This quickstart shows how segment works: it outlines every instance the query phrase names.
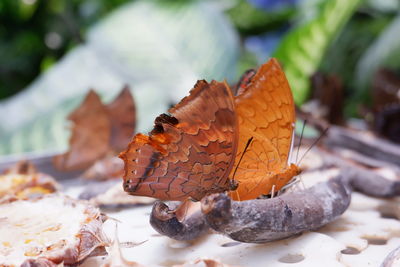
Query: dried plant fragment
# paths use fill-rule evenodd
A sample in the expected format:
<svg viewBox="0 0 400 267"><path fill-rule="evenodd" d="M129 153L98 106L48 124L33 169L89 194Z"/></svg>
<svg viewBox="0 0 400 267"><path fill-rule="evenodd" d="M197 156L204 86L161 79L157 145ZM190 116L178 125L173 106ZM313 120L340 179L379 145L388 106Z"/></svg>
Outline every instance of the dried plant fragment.
<svg viewBox="0 0 400 267"><path fill-rule="evenodd" d="M132 96L128 87L125 87L112 103L105 105L101 102L100 98L92 89L87 95L85 99L80 106L69 115L68 119L73 122L72 133L69 151L54 158L54 163L57 168L64 171L77 170L82 170L92 166L97 160L105 160L100 163L101 167L94 167L95 169L89 172L89 176L98 176L102 179L110 174L113 177L122 175L123 171L123 166L108 159L123 149L129 141L134 132L136 122L135 118L136 114L135 105Z"/></svg>
<svg viewBox="0 0 400 267"><path fill-rule="evenodd" d="M64 196L52 194L39 199L29 201L25 200L21 200L0 205L0 212L2 219L0 223L0 266L55 266L61 263L68 265L76 264L90 255L95 255L104 254L104 247L108 242L102 232L101 228L103 223L101 214L99 210L87 204L87 202L74 200Z"/></svg>
<svg viewBox="0 0 400 267"><path fill-rule="evenodd" d="M314 230L332 221L342 214L347 208L350 203L351 195L351 190L345 179L343 179L340 175L325 182L321 182L307 189L293 192L289 192L277 197L270 199L258 199L239 202L233 201L225 194L216 194L208 196L202 200L202 209L209 226L216 231L226 235L235 240L243 242L256 243L262 243L286 238L308 230Z"/></svg>
<svg viewBox="0 0 400 267"><path fill-rule="evenodd" d="M25 161L21 161L16 164L6 171L4 175L0 175L0 203L5 202L12 200L19 199L26 199L35 198L51 193L56 192L60 187L54 178L45 174L38 172L34 166L30 163Z"/></svg>
<svg viewBox="0 0 400 267"><path fill-rule="evenodd" d="M72 134L69 142L70 146L69 151L64 154L60 155L54 157L54 163L57 168L64 171L77 170L81 170L86 168L93 164L96 160L106 155L109 149L109 142L111 134L111 123L109 119L107 109L102 103L98 95L92 89L87 95L81 105L68 116L68 119L73 122L72 130Z"/></svg>
<svg viewBox="0 0 400 267"><path fill-rule="evenodd" d="M124 149L130 141L134 133L136 125L136 109L133 97L128 86L126 86L116 98L111 103L107 105L109 116L111 123L111 134L110 145L113 150L118 153Z"/></svg>
<svg viewBox="0 0 400 267"><path fill-rule="evenodd" d="M111 245L110 249L108 249L108 256L107 261L100 265L102 267L144 267L144 266L136 262L129 261L124 258L121 249L121 245L119 241L117 227L115 232L114 239L114 240Z"/></svg>

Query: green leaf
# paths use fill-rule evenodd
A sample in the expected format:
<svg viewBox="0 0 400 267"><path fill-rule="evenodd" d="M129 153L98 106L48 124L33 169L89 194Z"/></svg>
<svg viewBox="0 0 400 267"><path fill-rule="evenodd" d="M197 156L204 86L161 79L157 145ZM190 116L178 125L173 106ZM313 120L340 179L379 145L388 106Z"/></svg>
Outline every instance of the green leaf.
<svg viewBox="0 0 400 267"><path fill-rule="evenodd" d="M300 105L306 101L310 91L310 84L309 77L316 71L320 64L329 45L335 38L352 15L361 0L327 0L321 8L320 12L312 19L303 24L298 26L285 36L281 43L275 51L274 56L283 64L285 71L293 92L296 104Z"/></svg>

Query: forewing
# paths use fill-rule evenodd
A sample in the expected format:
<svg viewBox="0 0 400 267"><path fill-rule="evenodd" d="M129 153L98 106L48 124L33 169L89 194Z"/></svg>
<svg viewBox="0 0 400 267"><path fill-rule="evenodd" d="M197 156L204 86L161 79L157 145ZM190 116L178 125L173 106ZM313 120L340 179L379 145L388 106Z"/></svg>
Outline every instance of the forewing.
<svg viewBox="0 0 400 267"><path fill-rule="evenodd" d="M237 144L237 126L232 95L226 83L198 81L188 97L169 110L171 116L163 114L156 118L154 128L150 135L137 134L129 145L126 151L120 154L125 163L124 189L131 194L149 196L165 200L183 200L189 197L198 200L208 193L221 192L229 189L228 176L233 165Z"/></svg>
<svg viewBox="0 0 400 267"><path fill-rule="evenodd" d="M275 183L276 175L285 169L287 165L295 119L295 109L292 94L287 80L284 73L279 64L275 59L271 59L265 64L261 66L247 87L239 92L240 94L235 98L236 110L238 118L239 134L238 149L233 170L235 170L238 163L244 151L246 144L251 137L253 138L238 167L234 178L239 184L238 189L230 194L233 198L243 200L255 198L262 194L269 194ZM232 170L231 177L234 175Z"/></svg>

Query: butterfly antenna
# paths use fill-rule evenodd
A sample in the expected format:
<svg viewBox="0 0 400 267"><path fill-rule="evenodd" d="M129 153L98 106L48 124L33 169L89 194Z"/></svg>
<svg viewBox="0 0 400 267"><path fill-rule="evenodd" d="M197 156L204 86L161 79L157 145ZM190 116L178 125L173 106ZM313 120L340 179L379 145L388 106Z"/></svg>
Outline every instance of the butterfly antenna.
<svg viewBox="0 0 400 267"><path fill-rule="evenodd" d="M326 135L326 134L329 129L329 127L325 128L321 135L313 142L303 155L300 160L298 164L296 165L300 165L300 163L304 158L309 151L319 142L324 135Z"/></svg>
<svg viewBox="0 0 400 267"><path fill-rule="evenodd" d="M232 178L233 181L235 176L235 175L240 164L243 157L247 150L253 139L253 137L251 137L247 142L243 152L234 171Z"/></svg>
<svg viewBox="0 0 400 267"><path fill-rule="evenodd" d="M303 136L306 124L307 124L307 120L306 118L303 122L303 124L302 128L299 142L296 156L296 162L298 162L299 152L302 141Z"/></svg>

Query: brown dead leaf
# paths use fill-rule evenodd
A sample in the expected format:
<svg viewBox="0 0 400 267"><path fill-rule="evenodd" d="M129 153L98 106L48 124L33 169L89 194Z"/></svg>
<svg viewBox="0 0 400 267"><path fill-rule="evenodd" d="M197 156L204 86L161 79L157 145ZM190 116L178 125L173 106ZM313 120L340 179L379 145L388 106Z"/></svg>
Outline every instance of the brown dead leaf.
<svg viewBox="0 0 400 267"><path fill-rule="evenodd" d="M122 151L127 145L132 137L133 136L136 124L136 109L134 101L131 93L128 86L125 86L121 92L107 107L111 121L111 134L110 145L112 149L118 152Z"/></svg>
<svg viewBox="0 0 400 267"><path fill-rule="evenodd" d="M92 89L86 97L82 104L67 117L73 122L72 133L70 140L70 147L68 152L54 157L54 164L56 168L66 171L73 170L80 170L89 167L93 162L102 157L105 156L109 148L109 141L111 134L111 125L106 107L102 104L98 95Z"/></svg>
<svg viewBox="0 0 400 267"><path fill-rule="evenodd" d="M128 87L125 87L112 103L105 105L101 102L100 98L97 93L91 90L79 107L70 114L67 118L73 123L69 149L66 153L55 156L53 161L56 168L63 171L83 170L89 167L99 160L105 157L109 154L116 154L128 143L134 131L135 125L135 107L132 96Z"/></svg>

